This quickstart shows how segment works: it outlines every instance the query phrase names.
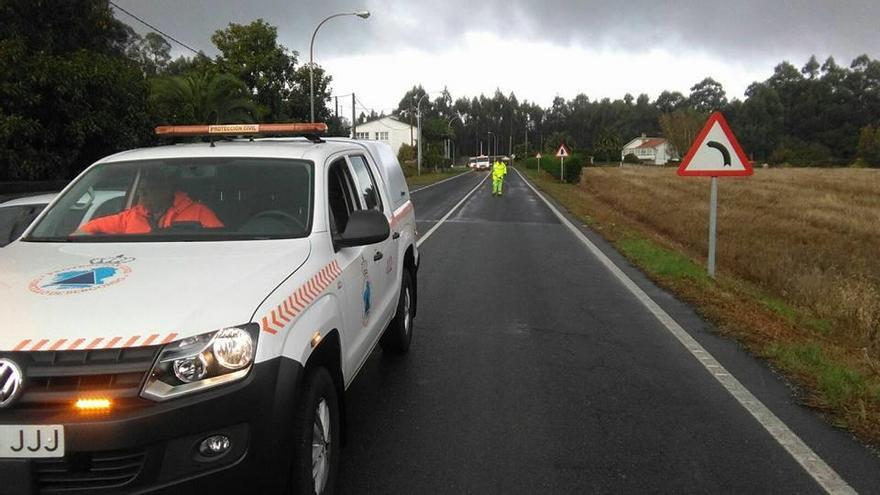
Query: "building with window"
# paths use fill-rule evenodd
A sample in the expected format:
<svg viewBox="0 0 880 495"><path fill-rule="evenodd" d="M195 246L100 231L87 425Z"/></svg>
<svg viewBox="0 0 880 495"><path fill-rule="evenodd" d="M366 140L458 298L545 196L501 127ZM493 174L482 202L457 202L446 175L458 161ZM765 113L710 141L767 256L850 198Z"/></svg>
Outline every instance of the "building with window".
<svg viewBox="0 0 880 495"><path fill-rule="evenodd" d="M355 138L362 140L375 140L385 142L397 153L403 144L414 145L417 139L417 128L401 121L393 117L388 116L357 125Z"/></svg>
<svg viewBox="0 0 880 495"><path fill-rule="evenodd" d="M671 160L678 160L679 156L673 145L663 138L647 137L644 133L641 137L633 139L623 147L621 154L621 161L626 156L630 154L634 155L643 163L657 165L664 165Z"/></svg>

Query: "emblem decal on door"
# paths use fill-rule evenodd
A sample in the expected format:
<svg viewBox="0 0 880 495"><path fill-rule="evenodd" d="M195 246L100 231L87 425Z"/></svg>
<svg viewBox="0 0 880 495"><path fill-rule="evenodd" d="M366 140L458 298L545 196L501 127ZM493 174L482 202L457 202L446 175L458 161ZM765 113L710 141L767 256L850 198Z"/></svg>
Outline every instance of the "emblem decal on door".
<svg viewBox="0 0 880 495"><path fill-rule="evenodd" d="M363 289L362 293L363 299L363 326L366 326L369 320L371 308L371 283L369 277L368 265L366 260L362 255L361 260L361 266L363 277Z"/></svg>

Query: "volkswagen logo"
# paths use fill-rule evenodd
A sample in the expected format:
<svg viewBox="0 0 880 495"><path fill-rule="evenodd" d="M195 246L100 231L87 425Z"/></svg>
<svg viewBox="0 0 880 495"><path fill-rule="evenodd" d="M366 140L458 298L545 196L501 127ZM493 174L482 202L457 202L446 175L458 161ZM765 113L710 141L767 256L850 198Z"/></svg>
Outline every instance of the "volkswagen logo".
<svg viewBox="0 0 880 495"><path fill-rule="evenodd" d="M18 397L22 390L22 382L23 378L22 371L16 363L8 359L0 359L0 409L7 407L13 403Z"/></svg>

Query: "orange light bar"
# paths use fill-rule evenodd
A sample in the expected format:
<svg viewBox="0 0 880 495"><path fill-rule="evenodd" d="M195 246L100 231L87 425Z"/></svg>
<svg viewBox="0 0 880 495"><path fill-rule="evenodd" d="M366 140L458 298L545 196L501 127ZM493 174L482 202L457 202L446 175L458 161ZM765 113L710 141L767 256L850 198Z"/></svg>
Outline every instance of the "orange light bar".
<svg viewBox="0 0 880 495"><path fill-rule="evenodd" d="M105 398L91 398L87 399L83 398L84 399L78 399L74 405L76 409L82 412L98 412L111 410L112 405L112 401Z"/></svg>
<svg viewBox="0 0 880 495"><path fill-rule="evenodd" d="M328 126L324 123L281 123L277 124L233 124L211 125L193 125L159 126L155 128L155 134L159 136L193 136L226 135L271 134L291 134L295 135L314 134L322 134L328 132Z"/></svg>

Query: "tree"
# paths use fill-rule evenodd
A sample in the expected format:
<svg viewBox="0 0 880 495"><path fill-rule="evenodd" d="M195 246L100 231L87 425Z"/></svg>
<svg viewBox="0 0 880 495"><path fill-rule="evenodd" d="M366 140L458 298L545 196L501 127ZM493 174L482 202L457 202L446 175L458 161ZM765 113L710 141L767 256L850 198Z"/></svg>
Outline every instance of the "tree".
<svg viewBox="0 0 880 495"><path fill-rule="evenodd" d="M309 87L310 83L310 73L308 65L303 65L295 69L290 92L283 106L282 118L290 118L295 120L308 121L311 116L310 93ZM320 122L326 122L331 118L332 113L326 102L331 99L331 87L332 77L326 74L324 69L316 63L313 68L314 82L315 121Z"/></svg>
<svg viewBox="0 0 880 495"><path fill-rule="evenodd" d="M801 73L808 77L811 80L816 78L819 74L820 65L816 58L813 54L808 61L802 69L801 68Z"/></svg>
<svg viewBox="0 0 880 495"><path fill-rule="evenodd" d="M543 149L545 153L555 153L561 144L565 144L569 149L573 149L576 144L569 134L566 132L557 131L549 135L545 141Z"/></svg>
<svg viewBox="0 0 880 495"><path fill-rule="evenodd" d="M764 83L753 83L746 92L749 97L742 105L741 109L736 118L730 121L736 128L737 135L747 151L759 159L766 160L777 147L781 138L783 130L783 118L784 108L776 90Z"/></svg>
<svg viewBox="0 0 880 495"><path fill-rule="evenodd" d="M23 43L30 52L57 55L69 54L82 50L108 55L122 55L130 41L130 31L125 24L117 20L110 9L107 0L68 0L61 2L42 0L1 0L0 5L0 40L6 41L15 39Z"/></svg>
<svg viewBox="0 0 880 495"><path fill-rule="evenodd" d="M258 103L268 110L267 119L278 120L283 116L282 108L284 100L288 98L293 89L293 81L298 52L292 52L277 42L277 28L267 23L262 19L258 19L247 25L232 23L225 29L217 30L210 39L221 53L216 59L219 71L233 75L242 81L251 92ZM296 90L303 91L300 86ZM304 88L307 94L308 86Z"/></svg>
<svg viewBox="0 0 880 495"><path fill-rule="evenodd" d="M664 136L675 148L681 156L687 152L706 121L706 115L691 109L681 109L668 114L662 114L658 120Z"/></svg>
<svg viewBox="0 0 880 495"><path fill-rule="evenodd" d="M680 108L684 107L687 103L687 99L679 92L663 91L658 97L654 104L661 113L670 113Z"/></svg>
<svg viewBox="0 0 880 495"><path fill-rule="evenodd" d="M2 0L0 4L0 94L0 164L0 180L37 180L69 178L100 157L119 150L138 146L150 140L150 124L147 109L147 86L141 68L124 55L130 39L125 25L115 19L105 0L71 0L63 2L24 0Z"/></svg>
<svg viewBox="0 0 880 495"><path fill-rule="evenodd" d="M163 75L173 76L176 75L185 75L191 72L204 72L210 70L216 70L214 63L209 57L202 52L192 57L181 56L169 62L163 71Z"/></svg>
<svg viewBox="0 0 880 495"><path fill-rule="evenodd" d="M421 100L420 108L423 116L432 114L433 110L433 103L427 95L427 93L420 84L407 91L401 99L396 109L393 114L401 120L415 125L417 110L417 103Z"/></svg>
<svg viewBox="0 0 880 495"><path fill-rule="evenodd" d="M620 136L604 129L600 131L599 136L593 146L594 155L598 161L609 162L615 161L619 158L622 147Z"/></svg>
<svg viewBox="0 0 880 495"><path fill-rule="evenodd" d="M858 158L867 164L873 167L880 167L880 127L875 128L869 125L861 129L858 146Z"/></svg>
<svg viewBox="0 0 880 495"><path fill-rule="evenodd" d="M243 121L253 121L262 114L263 109L252 100L245 84L232 75L205 72L190 74L186 76L171 76L153 80L151 102L163 110L168 124L209 123L231 123Z"/></svg>
<svg viewBox="0 0 880 495"><path fill-rule="evenodd" d="M171 60L170 50L171 46L163 37L153 32L147 33L143 38L132 31L132 42L127 50L127 55L142 67L146 75L150 76L154 76L165 71Z"/></svg>
<svg viewBox="0 0 880 495"><path fill-rule="evenodd" d="M726 94L721 84L710 77L707 77L692 87L689 99L690 106L697 111L703 113L709 113L716 110L720 110L727 105L727 101Z"/></svg>

